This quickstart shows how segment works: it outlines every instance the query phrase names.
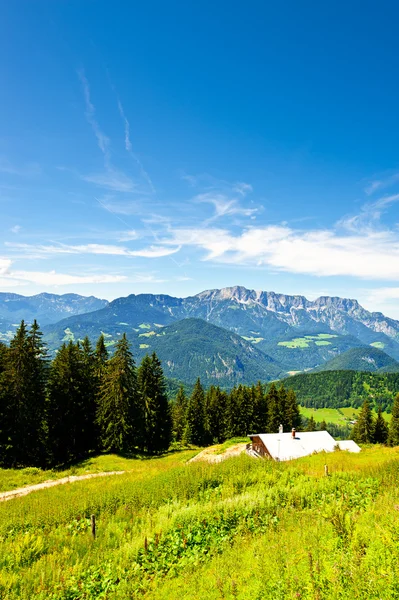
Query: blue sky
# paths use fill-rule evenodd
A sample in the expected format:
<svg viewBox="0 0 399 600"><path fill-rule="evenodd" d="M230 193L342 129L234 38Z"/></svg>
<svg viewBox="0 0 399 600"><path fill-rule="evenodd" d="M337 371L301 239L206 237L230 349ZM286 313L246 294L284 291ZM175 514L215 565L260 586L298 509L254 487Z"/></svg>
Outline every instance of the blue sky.
<svg viewBox="0 0 399 600"><path fill-rule="evenodd" d="M399 10L395 2L276 3L254 2L123 2L67 0L18 0L4 4L0 26L0 211L0 290L23 294L75 292L109 298L144 292L187 296L209 288L234 285L316 297L324 294L358 298L366 307L399 318L399 150L398 81L399 43L396 28Z"/></svg>

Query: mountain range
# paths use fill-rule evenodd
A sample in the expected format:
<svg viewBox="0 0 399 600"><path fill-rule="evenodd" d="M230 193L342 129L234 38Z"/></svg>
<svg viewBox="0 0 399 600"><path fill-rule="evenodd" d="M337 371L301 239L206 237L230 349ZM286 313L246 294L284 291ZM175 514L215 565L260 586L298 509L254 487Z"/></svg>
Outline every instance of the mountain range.
<svg viewBox="0 0 399 600"><path fill-rule="evenodd" d="M139 358L143 353L156 351L163 362L167 375L191 382L198 376L205 377L208 383L232 384L256 379L269 380L288 374L320 368L331 360L353 349L359 349L363 353L376 349L386 356L382 361L386 367L394 371L399 367L399 322L380 313L367 311L355 300L326 296L310 301L303 296L278 294L273 292L249 290L240 286L205 291L186 298L178 298L167 295L134 294L108 302L93 297L87 298L72 294L63 295L41 294L28 298L14 294L0 294L0 336L7 340L21 318L29 321L36 317L42 327L50 351L55 351L63 341L81 339L88 335L94 342L102 332L110 349L125 331L132 343L134 354ZM373 367L373 361L363 360L358 364Z"/></svg>

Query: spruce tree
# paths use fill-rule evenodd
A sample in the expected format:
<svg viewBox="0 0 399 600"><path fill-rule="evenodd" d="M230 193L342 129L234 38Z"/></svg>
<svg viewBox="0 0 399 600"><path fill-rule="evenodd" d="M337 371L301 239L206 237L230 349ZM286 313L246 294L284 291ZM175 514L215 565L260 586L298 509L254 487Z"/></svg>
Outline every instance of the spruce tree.
<svg viewBox="0 0 399 600"><path fill-rule="evenodd" d="M102 333L97 341L95 350L94 354L95 358L96 371L98 376L101 377L105 369L105 366L109 357L107 349L105 345L104 335Z"/></svg>
<svg viewBox="0 0 399 600"><path fill-rule="evenodd" d="M253 400L250 392L250 388L242 385L239 385L236 391L236 408L237 412L236 416L237 430L237 436L245 436L252 432L253 410Z"/></svg>
<svg viewBox="0 0 399 600"><path fill-rule="evenodd" d="M381 405L379 405L376 419L374 425L373 433L372 438L373 443L387 444L388 436L388 427L382 415L382 410Z"/></svg>
<svg viewBox="0 0 399 600"><path fill-rule="evenodd" d="M160 360L154 352L150 358L147 354L143 359L138 371L138 386L140 394L141 404L144 416L144 433L143 446L145 450L151 454L166 451L170 445L172 430L171 414L166 391L166 385Z"/></svg>
<svg viewBox="0 0 399 600"><path fill-rule="evenodd" d="M267 431L268 415L268 410L266 396L265 392L264 387L260 381L258 381L257 385L252 387L253 411L253 415L252 426L251 428L253 433L263 433Z"/></svg>
<svg viewBox="0 0 399 600"><path fill-rule="evenodd" d="M98 450L98 430L96 424L96 420L97 402L99 394L101 381L98 369L97 358L87 335L81 345L83 367L84 389L84 395L82 399L84 408L84 418L82 422L82 428L85 441L85 452Z"/></svg>
<svg viewBox="0 0 399 600"><path fill-rule="evenodd" d="M286 423L288 431L293 429L299 430L301 426L302 422L300 411L296 395L293 389L288 389L285 401L285 405Z"/></svg>
<svg viewBox="0 0 399 600"><path fill-rule="evenodd" d="M88 418L86 402L87 380L82 348L71 341L67 344L64 343L58 351L51 365L48 384L48 395L47 406L48 452L51 465L61 465L75 461L86 456L88 448L87 436L88 424Z"/></svg>
<svg viewBox="0 0 399 600"><path fill-rule="evenodd" d="M287 395L287 391L282 383L278 390L278 402L279 422L283 427L283 431L287 431L289 426L288 422L287 407L287 402L288 400Z"/></svg>
<svg viewBox="0 0 399 600"><path fill-rule="evenodd" d="M173 432L173 437L175 441L181 441L182 439L186 423L186 414L188 401L184 391L184 387L182 385L178 391L172 410Z"/></svg>
<svg viewBox="0 0 399 600"><path fill-rule="evenodd" d="M311 416L308 420L306 429L304 430L308 432L312 432L316 431L316 423L312 414Z"/></svg>
<svg viewBox="0 0 399 600"><path fill-rule="evenodd" d="M399 446L399 394L397 394L394 401L392 409L392 417L389 425L388 444L390 446Z"/></svg>
<svg viewBox="0 0 399 600"><path fill-rule="evenodd" d="M226 428L227 438L231 438L236 437L241 435L240 430L239 407L239 399L237 389L235 386L230 392L227 397L226 414Z"/></svg>
<svg viewBox="0 0 399 600"><path fill-rule="evenodd" d="M268 408L268 424L267 428L269 433L278 433L281 422L281 417L279 403L279 394L277 389L274 383L272 383L266 395L266 399Z"/></svg>
<svg viewBox="0 0 399 600"><path fill-rule="evenodd" d="M371 410L369 401L365 400L359 414L357 422L353 427L352 436L353 440L357 443L371 443L373 440L373 431L374 427L372 411Z"/></svg>
<svg viewBox="0 0 399 600"><path fill-rule="evenodd" d="M141 444L141 431L142 421L140 409L136 369L135 364L126 335L125 333L117 343L115 352L112 358L107 362L100 389L97 412L97 423L100 433L100 441L105 452L124 453L132 451L136 445Z"/></svg>
<svg viewBox="0 0 399 600"><path fill-rule="evenodd" d="M205 401L207 422L207 426L209 433L210 442L218 443L225 441L227 434L226 409L227 405L227 394L218 387L212 386L207 390Z"/></svg>
<svg viewBox="0 0 399 600"><path fill-rule="evenodd" d="M319 430L322 431L327 430L327 425L324 419L319 425Z"/></svg>
<svg viewBox="0 0 399 600"><path fill-rule="evenodd" d="M45 392L47 369L46 352L41 339L42 335L36 320L32 325L29 332L23 320L11 341L9 350L5 354L5 361L1 389L2 417L3 421L1 434L3 449L2 461L5 466L38 466L43 465L44 457L44 416Z"/></svg>
<svg viewBox="0 0 399 600"><path fill-rule="evenodd" d="M183 438L184 442L189 444L193 444L201 446L205 443L205 438L206 434L205 427L205 401L204 392L199 378L198 377L193 392L189 400L187 410L187 418L185 430Z"/></svg>

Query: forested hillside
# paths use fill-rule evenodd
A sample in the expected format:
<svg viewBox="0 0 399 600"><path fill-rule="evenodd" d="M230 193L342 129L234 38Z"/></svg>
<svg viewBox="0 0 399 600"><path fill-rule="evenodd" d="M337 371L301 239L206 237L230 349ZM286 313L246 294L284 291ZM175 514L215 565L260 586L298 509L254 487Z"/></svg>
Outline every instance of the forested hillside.
<svg viewBox="0 0 399 600"><path fill-rule="evenodd" d="M310 373L295 375L284 380L285 385L295 390L300 404L305 406L317 408L325 408L330 407L334 408L351 406L360 407L366 398L370 401L376 410L379 404L386 412L391 409L393 400L399 390L399 373L380 374L367 372L349 371L328 371L317 373Z"/></svg>

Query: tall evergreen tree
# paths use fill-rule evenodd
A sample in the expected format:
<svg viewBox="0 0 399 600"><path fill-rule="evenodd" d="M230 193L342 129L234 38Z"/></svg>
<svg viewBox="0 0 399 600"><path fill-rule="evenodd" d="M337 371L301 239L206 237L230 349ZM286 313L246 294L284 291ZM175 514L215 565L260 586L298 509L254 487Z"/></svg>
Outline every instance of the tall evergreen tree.
<svg viewBox="0 0 399 600"><path fill-rule="evenodd" d="M298 430L301 426L302 422L300 411L296 395L293 389L288 389L285 401L285 407L286 421L287 429L290 430L294 428Z"/></svg>
<svg viewBox="0 0 399 600"><path fill-rule="evenodd" d="M281 422L281 418L279 402L279 394L277 389L274 383L272 383L266 395L266 399L268 408L268 433L278 433Z"/></svg>
<svg viewBox="0 0 399 600"><path fill-rule="evenodd" d="M283 383L278 390L278 405L279 419L280 423L283 427L283 431L287 431L289 426L288 422L287 407L287 391Z"/></svg>
<svg viewBox="0 0 399 600"><path fill-rule="evenodd" d="M253 401L250 390L247 386L239 385L236 391L236 399L237 413L236 417L237 425L237 434L240 436L245 436L251 433L253 418Z"/></svg>
<svg viewBox="0 0 399 600"><path fill-rule="evenodd" d="M382 410L381 405L379 405L376 419L374 425L373 433L372 438L373 443L387 444L388 436L388 427L382 415Z"/></svg>
<svg viewBox="0 0 399 600"><path fill-rule="evenodd" d="M373 440L373 432L374 426L373 417L369 401L365 400L359 414L357 422L353 427L352 436L353 440L357 443L371 443Z"/></svg>
<svg viewBox="0 0 399 600"><path fill-rule="evenodd" d="M319 430L322 431L328 430L327 429L327 425L324 419L319 425Z"/></svg>
<svg viewBox="0 0 399 600"><path fill-rule="evenodd" d="M222 391L219 387L212 386L207 390L205 401L207 421L207 426L209 433L210 442L216 443L223 442L227 436L227 424L226 420L227 396L226 392Z"/></svg>
<svg viewBox="0 0 399 600"><path fill-rule="evenodd" d="M85 451L88 452L99 449L99 440L98 429L96 425L96 420L97 402L99 394L101 381L96 355L92 348L89 338L86 336L81 345L83 367L84 389L83 403L84 407L84 418L82 422L82 428L85 441Z"/></svg>
<svg viewBox="0 0 399 600"><path fill-rule="evenodd" d="M305 431L309 432L313 432L316 431L316 423L313 416L312 414L308 420L307 426Z"/></svg>
<svg viewBox="0 0 399 600"><path fill-rule="evenodd" d="M392 417L389 425L388 444L391 446L399 446L399 394L397 394L394 401L392 409Z"/></svg>
<svg viewBox="0 0 399 600"><path fill-rule="evenodd" d="M5 354L5 360L1 396L3 419L1 439L3 447L2 459L4 466L38 466L43 464L44 456L44 411L47 368L46 352L41 339L42 335L35 320L29 332L23 320L11 341L9 350Z"/></svg>
<svg viewBox="0 0 399 600"><path fill-rule="evenodd" d="M172 410L173 432L173 437L175 441L180 441L182 440L185 427L186 423L186 414L188 401L184 391L184 387L182 385L178 391Z"/></svg>
<svg viewBox="0 0 399 600"><path fill-rule="evenodd" d="M199 378L198 377L193 392L189 400L187 410L187 417L186 426L183 438L184 442L202 446L205 442L206 435L205 424L205 402L204 391Z"/></svg>
<svg viewBox="0 0 399 600"><path fill-rule="evenodd" d="M226 412L226 430L228 438L236 437L241 435L241 426L239 416L239 397L238 392L235 386L230 392L227 397Z"/></svg>
<svg viewBox="0 0 399 600"><path fill-rule="evenodd" d="M117 343L114 355L108 362L105 369L100 390L97 412L97 422L100 432L100 437L103 449L107 452L114 452L118 453L131 451L135 446L141 443L141 437L142 417L140 408L136 369L135 364L126 335L124 333L122 337Z"/></svg>
<svg viewBox="0 0 399 600"><path fill-rule="evenodd" d="M253 409L252 432L255 433L263 433L267 431L268 415L268 410L266 396L265 392L264 387L260 381L258 381L257 385L252 388Z"/></svg>
<svg viewBox="0 0 399 600"><path fill-rule="evenodd" d="M105 340L103 334L101 334L98 339L96 345L94 354L95 358L96 370L97 373L100 378L104 372L106 363L109 357L107 349L105 345Z"/></svg>
<svg viewBox="0 0 399 600"><path fill-rule="evenodd" d="M143 359L138 371L138 384L144 417L144 435L143 446L146 451L150 453L155 453L167 450L171 441L172 425L170 409L166 392L166 385L160 360L154 352L150 358L147 354Z"/></svg>
<svg viewBox="0 0 399 600"><path fill-rule="evenodd" d="M58 465L69 463L82 458L87 454L87 440L88 420L87 407L85 403L87 383L83 352L79 345L71 341L67 344L63 343L51 365L48 384L47 417L48 441L48 453L51 464Z"/></svg>

